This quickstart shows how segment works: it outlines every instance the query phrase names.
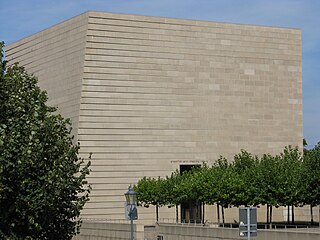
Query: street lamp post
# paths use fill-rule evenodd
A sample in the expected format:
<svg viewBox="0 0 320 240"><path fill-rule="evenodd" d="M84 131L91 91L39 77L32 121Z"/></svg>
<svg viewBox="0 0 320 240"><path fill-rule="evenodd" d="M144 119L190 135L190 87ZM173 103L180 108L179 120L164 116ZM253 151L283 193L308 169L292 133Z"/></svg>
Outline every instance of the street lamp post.
<svg viewBox="0 0 320 240"><path fill-rule="evenodd" d="M128 188L128 191L124 194L126 199L126 218L130 220L131 224L131 240L134 240L134 236L133 221L138 219L136 203L136 197L137 193L132 189L131 184Z"/></svg>

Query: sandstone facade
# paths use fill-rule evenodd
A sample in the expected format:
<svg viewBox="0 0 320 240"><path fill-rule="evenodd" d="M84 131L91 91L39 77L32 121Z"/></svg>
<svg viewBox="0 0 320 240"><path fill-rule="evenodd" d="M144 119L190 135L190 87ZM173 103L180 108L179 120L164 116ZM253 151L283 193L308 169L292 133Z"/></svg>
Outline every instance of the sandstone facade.
<svg viewBox="0 0 320 240"><path fill-rule="evenodd" d="M143 176L157 177L169 175L181 165L211 163L221 155L231 158L243 148L255 154L278 153L287 145L302 146L302 88L301 65L301 32L297 29L223 23L96 12L87 12L14 43L6 47L6 56L10 63L18 62L39 79L39 85L49 93L49 104L58 106L62 116L72 118L74 136L81 142L81 155L85 157L92 151L92 170L89 180L93 188L90 201L83 212L84 218L124 219L124 194L129 184L134 184ZM140 209L140 219L154 219L154 210ZM175 210L164 208L160 210L162 217L174 218Z"/></svg>

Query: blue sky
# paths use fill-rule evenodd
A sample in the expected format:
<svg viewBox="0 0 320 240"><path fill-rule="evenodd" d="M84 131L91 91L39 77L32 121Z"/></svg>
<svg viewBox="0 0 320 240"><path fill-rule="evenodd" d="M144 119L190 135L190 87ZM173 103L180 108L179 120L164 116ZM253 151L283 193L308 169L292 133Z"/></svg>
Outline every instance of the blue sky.
<svg viewBox="0 0 320 240"><path fill-rule="evenodd" d="M320 0L0 0L1 5L0 12L0 41L4 41L8 44L35 33L62 21L89 10L106 11L120 13L127 13L157 16L215 21L273 26L300 28L302 30L303 50L303 101L304 123L304 135L310 147L314 146L320 139L320 65Z"/></svg>

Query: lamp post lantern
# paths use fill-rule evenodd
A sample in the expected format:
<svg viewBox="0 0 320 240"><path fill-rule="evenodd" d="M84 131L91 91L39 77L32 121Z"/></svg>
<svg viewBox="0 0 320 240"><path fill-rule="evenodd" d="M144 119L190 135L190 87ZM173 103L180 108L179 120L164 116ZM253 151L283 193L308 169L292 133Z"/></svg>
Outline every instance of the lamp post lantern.
<svg viewBox="0 0 320 240"><path fill-rule="evenodd" d="M126 219L130 220L131 222L131 240L134 240L133 221L138 219L136 203L136 200L137 194L130 185L128 188L128 191L124 194L126 199L125 211Z"/></svg>

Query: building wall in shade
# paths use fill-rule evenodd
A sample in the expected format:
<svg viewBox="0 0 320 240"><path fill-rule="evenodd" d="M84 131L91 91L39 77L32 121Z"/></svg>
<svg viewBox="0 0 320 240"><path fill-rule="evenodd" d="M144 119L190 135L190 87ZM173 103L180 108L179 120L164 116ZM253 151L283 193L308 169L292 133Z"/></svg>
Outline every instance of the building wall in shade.
<svg viewBox="0 0 320 240"><path fill-rule="evenodd" d="M301 65L301 30L293 29L154 17L96 12L88 12L20 41L7 47L7 59L11 62L18 61L38 77L40 86L48 91L51 104L59 106L60 112L66 117L71 117L74 123L74 133L81 143L81 155L86 156L92 151L92 170L89 180L93 188L91 199L83 213L83 217L92 218L124 219L123 200L127 185L135 183L144 176L156 177L169 175L181 165L211 163L221 155L231 160L243 148L255 154L278 153L287 145L302 146L302 88ZM140 209L140 216L144 219L154 219L154 210ZM162 217L175 218L175 210L161 208Z"/></svg>
<svg viewBox="0 0 320 240"><path fill-rule="evenodd" d="M6 59L11 63L18 62L25 67L27 71L38 77L40 87L48 92L49 100L50 105L59 107L59 111L63 116L71 119L73 124L73 133L77 139L77 135L80 104L85 50L86 42L87 26L88 18L87 13L56 25L12 44L6 47Z"/></svg>

